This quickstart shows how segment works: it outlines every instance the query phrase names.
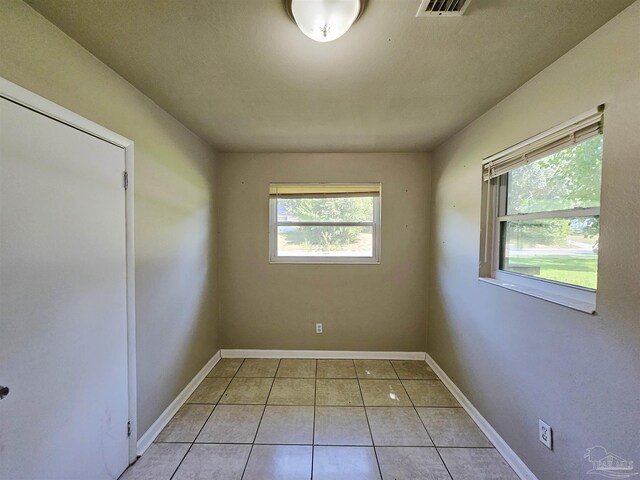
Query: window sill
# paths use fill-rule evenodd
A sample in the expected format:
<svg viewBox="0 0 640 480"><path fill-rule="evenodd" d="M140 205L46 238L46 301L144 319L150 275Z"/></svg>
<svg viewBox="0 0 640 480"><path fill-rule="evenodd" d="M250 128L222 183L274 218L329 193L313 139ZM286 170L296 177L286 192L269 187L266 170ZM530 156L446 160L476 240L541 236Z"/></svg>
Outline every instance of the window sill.
<svg viewBox="0 0 640 480"><path fill-rule="evenodd" d="M269 264L282 264L289 265L293 264L304 265L380 265L380 260L346 260L348 261L332 259L320 260L307 259L303 260L277 259L270 259Z"/></svg>
<svg viewBox="0 0 640 480"><path fill-rule="evenodd" d="M517 284L489 277L479 277L478 280L482 282L494 285L530 296L534 297L592 315L596 313L595 306L595 302L590 302L569 297L565 295L556 294L529 286L525 285Z"/></svg>

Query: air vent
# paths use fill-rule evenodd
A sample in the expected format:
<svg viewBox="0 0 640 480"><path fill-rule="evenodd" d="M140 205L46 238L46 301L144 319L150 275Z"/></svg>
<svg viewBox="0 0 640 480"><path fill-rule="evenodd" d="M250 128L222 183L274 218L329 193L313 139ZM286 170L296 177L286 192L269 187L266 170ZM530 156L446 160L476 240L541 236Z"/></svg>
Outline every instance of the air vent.
<svg viewBox="0 0 640 480"><path fill-rule="evenodd" d="M463 14L471 0L423 0L416 15L417 17L438 16L460 16Z"/></svg>

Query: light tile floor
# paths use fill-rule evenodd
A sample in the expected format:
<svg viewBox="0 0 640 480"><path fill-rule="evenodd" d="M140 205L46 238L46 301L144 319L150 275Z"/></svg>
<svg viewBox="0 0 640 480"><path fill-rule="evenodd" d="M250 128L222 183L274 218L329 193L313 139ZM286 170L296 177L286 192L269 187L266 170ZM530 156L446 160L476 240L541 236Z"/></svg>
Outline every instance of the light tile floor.
<svg viewBox="0 0 640 480"><path fill-rule="evenodd" d="M140 459L123 474L121 480L386 480L468 480L517 480L517 476L430 368L422 361L278 359L221 359Z"/></svg>

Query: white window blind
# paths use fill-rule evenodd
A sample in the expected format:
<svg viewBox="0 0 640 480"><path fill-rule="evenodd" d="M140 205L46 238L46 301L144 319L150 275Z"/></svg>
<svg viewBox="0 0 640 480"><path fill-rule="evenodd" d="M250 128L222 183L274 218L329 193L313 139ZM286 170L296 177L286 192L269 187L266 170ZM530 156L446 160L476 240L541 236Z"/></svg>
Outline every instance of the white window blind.
<svg viewBox="0 0 640 480"><path fill-rule="evenodd" d="M484 159L483 164L483 180L487 181L500 176L523 165L541 158L562 149L585 140L602 133L604 105L600 106L588 112L558 126L548 130Z"/></svg>
<svg viewBox="0 0 640 480"><path fill-rule="evenodd" d="M297 185L293 184L271 184L269 193L270 197L297 198L319 198L328 197L332 198L362 196L367 197L376 197L380 195L380 183L371 184L361 183L357 184L301 184Z"/></svg>

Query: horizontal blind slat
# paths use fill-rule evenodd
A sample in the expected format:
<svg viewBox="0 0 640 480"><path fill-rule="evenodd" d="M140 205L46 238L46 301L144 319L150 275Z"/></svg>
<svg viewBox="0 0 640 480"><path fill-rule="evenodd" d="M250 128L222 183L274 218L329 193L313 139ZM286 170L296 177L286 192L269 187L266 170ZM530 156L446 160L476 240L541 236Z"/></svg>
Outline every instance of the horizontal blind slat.
<svg viewBox="0 0 640 480"><path fill-rule="evenodd" d="M483 161L483 180L486 181L495 178L523 165L549 155L569 146L582 142L594 136L602 133L603 113L605 106L601 105L595 111L587 113L583 116L568 123L542 133L491 156Z"/></svg>
<svg viewBox="0 0 640 480"><path fill-rule="evenodd" d="M270 194L271 198L295 199L314 198L343 198L347 197L351 198L356 197L377 197L380 195L379 192L372 191L370 192L339 193L298 193L276 194Z"/></svg>
<svg viewBox="0 0 640 480"><path fill-rule="evenodd" d="M371 197L380 195L380 184L368 183L360 184L270 184L269 189L269 196L274 197L299 198L326 198L362 196Z"/></svg>

